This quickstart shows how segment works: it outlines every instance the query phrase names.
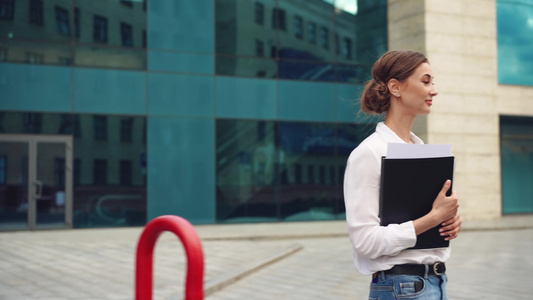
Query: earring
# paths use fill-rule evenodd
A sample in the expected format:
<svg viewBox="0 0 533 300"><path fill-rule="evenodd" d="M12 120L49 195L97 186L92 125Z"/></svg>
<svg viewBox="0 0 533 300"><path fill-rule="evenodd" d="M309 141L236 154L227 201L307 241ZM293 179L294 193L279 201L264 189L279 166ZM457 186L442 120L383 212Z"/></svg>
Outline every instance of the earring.
<svg viewBox="0 0 533 300"><path fill-rule="evenodd" d="M400 94L393 94L397 97L400 97Z"/></svg>

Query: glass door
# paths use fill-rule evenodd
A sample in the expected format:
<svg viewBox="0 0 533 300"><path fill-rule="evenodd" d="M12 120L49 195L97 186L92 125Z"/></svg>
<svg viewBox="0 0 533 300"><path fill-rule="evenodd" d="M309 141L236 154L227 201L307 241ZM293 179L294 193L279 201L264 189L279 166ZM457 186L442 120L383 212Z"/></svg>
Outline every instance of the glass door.
<svg viewBox="0 0 533 300"><path fill-rule="evenodd" d="M72 228L72 136L22 135L0 135L0 230L68 228Z"/></svg>

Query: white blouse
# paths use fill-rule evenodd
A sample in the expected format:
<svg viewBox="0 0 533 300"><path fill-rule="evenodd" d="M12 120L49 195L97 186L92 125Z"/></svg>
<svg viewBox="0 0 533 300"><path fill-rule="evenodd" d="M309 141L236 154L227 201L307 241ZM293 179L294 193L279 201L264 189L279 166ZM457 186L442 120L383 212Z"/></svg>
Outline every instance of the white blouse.
<svg viewBox="0 0 533 300"><path fill-rule="evenodd" d="M344 185L344 195L346 210L346 216L349 234L353 246L354 264L358 271L366 276L379 271L391 269L394 265L407 263L428 264L434 263L439 261L444 262L450 257L451 248L425 249L406 249L414 246L417 238L412 220L401 224L391 224L387 226L380 226L379 209L379 199L381 164L382 157L386 155L388 143L406 143L382 122L377 125L375 133L364 140L349 156L345 172ZM411 132L411 141L416 144L423 144L423 141Z"/></svg>

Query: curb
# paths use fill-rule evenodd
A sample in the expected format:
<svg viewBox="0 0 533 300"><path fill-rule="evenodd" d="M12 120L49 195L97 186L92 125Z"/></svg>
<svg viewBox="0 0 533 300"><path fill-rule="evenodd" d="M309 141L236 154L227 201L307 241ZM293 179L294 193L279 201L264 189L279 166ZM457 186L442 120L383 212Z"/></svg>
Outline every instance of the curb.
<svg viewBox="0 0 533 300"><path fill-rule="evenodd" d="M260 270L265 267L270 265L298 252L304 248L302 244L295 244L265 259L250 263L232 271L227 272L212 279L204 283L204 297L207 297L220 290L246 277L251 274ZM166 298L169 300L184 300L184 293Z"/></svg>

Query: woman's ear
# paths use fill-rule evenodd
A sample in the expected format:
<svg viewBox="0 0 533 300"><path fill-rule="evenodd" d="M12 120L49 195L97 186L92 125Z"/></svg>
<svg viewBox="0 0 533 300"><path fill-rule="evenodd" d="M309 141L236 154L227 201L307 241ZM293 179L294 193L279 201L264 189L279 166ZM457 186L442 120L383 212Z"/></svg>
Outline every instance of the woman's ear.
<svg viewBox="0 0 533 300"><path fill-rule="evenodd" d="M399 97L400 93L400 85L398 80L393 78L388 81L387 86L391 94L397 96L395 97Z"/></svg>

